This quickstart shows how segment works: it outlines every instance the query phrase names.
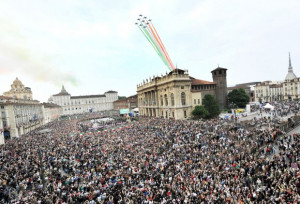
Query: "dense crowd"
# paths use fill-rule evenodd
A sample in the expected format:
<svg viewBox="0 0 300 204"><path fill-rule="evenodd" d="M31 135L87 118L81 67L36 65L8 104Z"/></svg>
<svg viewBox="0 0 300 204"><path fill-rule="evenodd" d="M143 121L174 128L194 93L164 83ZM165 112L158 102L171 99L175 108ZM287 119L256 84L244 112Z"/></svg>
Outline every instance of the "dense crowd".
<svg viewBox="0 0 300 204"><path fill-rule="evenodd" d="M253 121L256 125L261 124L261 128L245 127L222 120L194 121L178 121L156 118L140 118L138 122L110 123L106 131L97 132L88 130L82 133L82 127L77 120L57 121L51 123L44 127L53 130L49 133L39 134L38 130L22 137L8 141L0 147L0 203L108 203L255 203L299 203L300 199L299 142L300 134L287 135L278 129L275 122L266 118Z"/></svg>

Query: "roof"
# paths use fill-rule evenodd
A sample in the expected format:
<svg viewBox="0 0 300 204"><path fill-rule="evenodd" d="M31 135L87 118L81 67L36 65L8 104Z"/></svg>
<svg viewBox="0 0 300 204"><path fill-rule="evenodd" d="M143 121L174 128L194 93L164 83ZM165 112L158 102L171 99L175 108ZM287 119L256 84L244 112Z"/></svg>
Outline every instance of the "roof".
<svg viewBox="0 0 300 204"><path fill-rule="evenodd" d="M63 85L62 87L62 91L61 89L60 93L53 95L54 96L61 96L70 95L65 89Z"/></svg>
<svg viewBox="0 0 300 204"><path fill-rule="evenodd" d="M43 104L37 103L33 103L19 102L18 102L7 101L1 104L6 105L33 105L40 106Z"/></svg>
<svg viewBox="0 0 300 204"><path fill-rule="evenodd" d="M268 86L271 88L278 88L283 86L280 84L272 84Z"/></svg>
<svg viewBox="0 0 300 204"><path fill-rule="evenodd" d="M111 91L104 92L107 93L117 93L119 92L115 91L109 90Z"/></svg>
<svg viewBox="0 0 300 204"><path fill-rule="evenodd" d="M212 72L220 70L227 70L227 68L217 67L217 68L211 71Z"/></svg>
<svg viewBox="0 0 300 204"><path fill-rule="evenodd" d="M126 101L127 103L128 98L121 98L123 99L119 99L113 102L114 103L116 103Z"/></svg>
<svg viewBox="0 0 300 204"><path fill-rule="evenodd" d="M234 87L230 87L226 88L229 90L240 89L241 88L246 90L247 89L251 89L251 87L249 86L232 86Z"/></svg>
<svg viewBox="0 0 300 204"><path fill-rule="evenodd" d="M86 95L82 96L71 96L71 99L75 99L86 98L93 98L106 97L105 95Z"/></svg>
<svg viewBox="0 0 300 204"><path fill-rule="evenodd" d="M2 95L1 94L0 99L12 99L12 97L4 96Z"/></svg>
<svg viewBox="0 0 300 204"><path fill-rule="evenodd" d="M173 73L183 74L186 72L184 70L177 68L169 72L169 75Z"/></svg>
<svg viewBox="0 0 300 204"><path fill-rule="evenodd" d="M137 94L133 95L126 98L137 98Z"/></svg>
<svg viewBox="0 0 300 204"><path fill-rule="evenodd" d="M260 83L262 82L248 82L246 83L237 84L234 86L246 86L255 85Z"/></svg>
<svg viewBox="0 0 300 204"><path fill-rule="evenodd" d="M216 84L216 83L203 80L197 79L192 79L192 85L201 85L205 84L203 85L208 84Z"/></svg>
<svg viewBox="0 0 300 204"><path fill-rule="evenodd" d="M41 103L45 106L43 107L51 108L59 107L58 108L62 107L58 105L53 103Z"/></svg>

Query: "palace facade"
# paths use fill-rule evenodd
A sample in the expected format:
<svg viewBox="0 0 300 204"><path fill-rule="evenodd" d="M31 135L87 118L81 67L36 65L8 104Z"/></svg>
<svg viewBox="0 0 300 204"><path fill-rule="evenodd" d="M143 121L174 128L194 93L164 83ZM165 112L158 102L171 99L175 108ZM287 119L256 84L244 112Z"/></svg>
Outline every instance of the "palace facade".
<svg viewBox="0 0 300 204"><path fill-rule="evenodd" d="M15 99L10 97L0 96L0 109L1 113L0 122L1 133L4 138L0 140L6 139L10 139L12 137L18 137L31 131L39 127L44 124L43 119L43 105L38 102L40 101L35 100L31 100Z"/></svg>
<svg viewBox="0 0 300 204"><path fill-rule="evenodd" d="M197 79L189 75L187 70L176 69L170 72L165 75L157 76L144 80L142 84L137 85L139 113L141 115L153 117L162 117L166 118L183 119L189 118L193 109L196 105L202 105L202 100L206 94L212 94L217 100L221 110L226 106L227 88L227 84L226 75L227 69L219 67L212 71L213 82Z"/></svg>
<svg viewBox="0 0 300 204"><path fill-rule="evenodd" d="M93 95L75 96L71 96L65 89L63 85L60 93L51 96L48 102L56 104L62 107L62 114L65 115L69 115L82 113L89 112L93 112L109 110L113 110L113 102L117 100L118 100L118 93L115 91L108 91L106 92L102 95Z"/></svg>

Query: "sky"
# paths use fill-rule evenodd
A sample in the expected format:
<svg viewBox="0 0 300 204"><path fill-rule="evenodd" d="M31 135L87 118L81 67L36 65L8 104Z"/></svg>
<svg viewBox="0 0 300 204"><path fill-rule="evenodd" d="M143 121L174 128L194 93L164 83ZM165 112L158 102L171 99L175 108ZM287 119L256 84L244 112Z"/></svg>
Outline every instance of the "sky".
<svg viewBox="0 0 300 204"><path fill-rule="evenodd" d="M211 71L219 66L228 69L227 76L228 86L246 82L272 80L284 80L288 70L288 53L290 52L295 75L300 76L300 0L277 1L245 0L192 0L188 1L178 0L124 0L120 1L106 0L0 0L0 95L4 92L9 90L13 80L17 77L27 86L31 88L33 93L33 98L45 103L51 95L59 93L63 84L70 94L74 96L81 95L102 94L107 91L112 90L117 91L120 96L128 96L136 94L137 85L150 76L165 74L168 69L135 24L137 18L141 14L151 18L153 23L173 62L179 69L187 69L192 77L204 80L212 81Z"/></svg>

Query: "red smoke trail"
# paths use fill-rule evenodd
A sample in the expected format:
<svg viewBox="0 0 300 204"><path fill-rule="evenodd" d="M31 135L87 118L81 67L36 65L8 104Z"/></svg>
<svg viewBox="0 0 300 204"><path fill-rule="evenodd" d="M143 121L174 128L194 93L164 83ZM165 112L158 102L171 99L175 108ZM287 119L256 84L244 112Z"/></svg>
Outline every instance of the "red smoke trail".
<svg viewBox="0 0 300 204"><path fill-rule="evenodd" d="M159 43L162 48L162 49L171 65L172 68L174 71L175 67L172 62L162 42L153 24L150 22L149 27L151 31ZM153 28L153 29L151 28L152 26ZM154 28L154 32L153 30Z"/></svg>

